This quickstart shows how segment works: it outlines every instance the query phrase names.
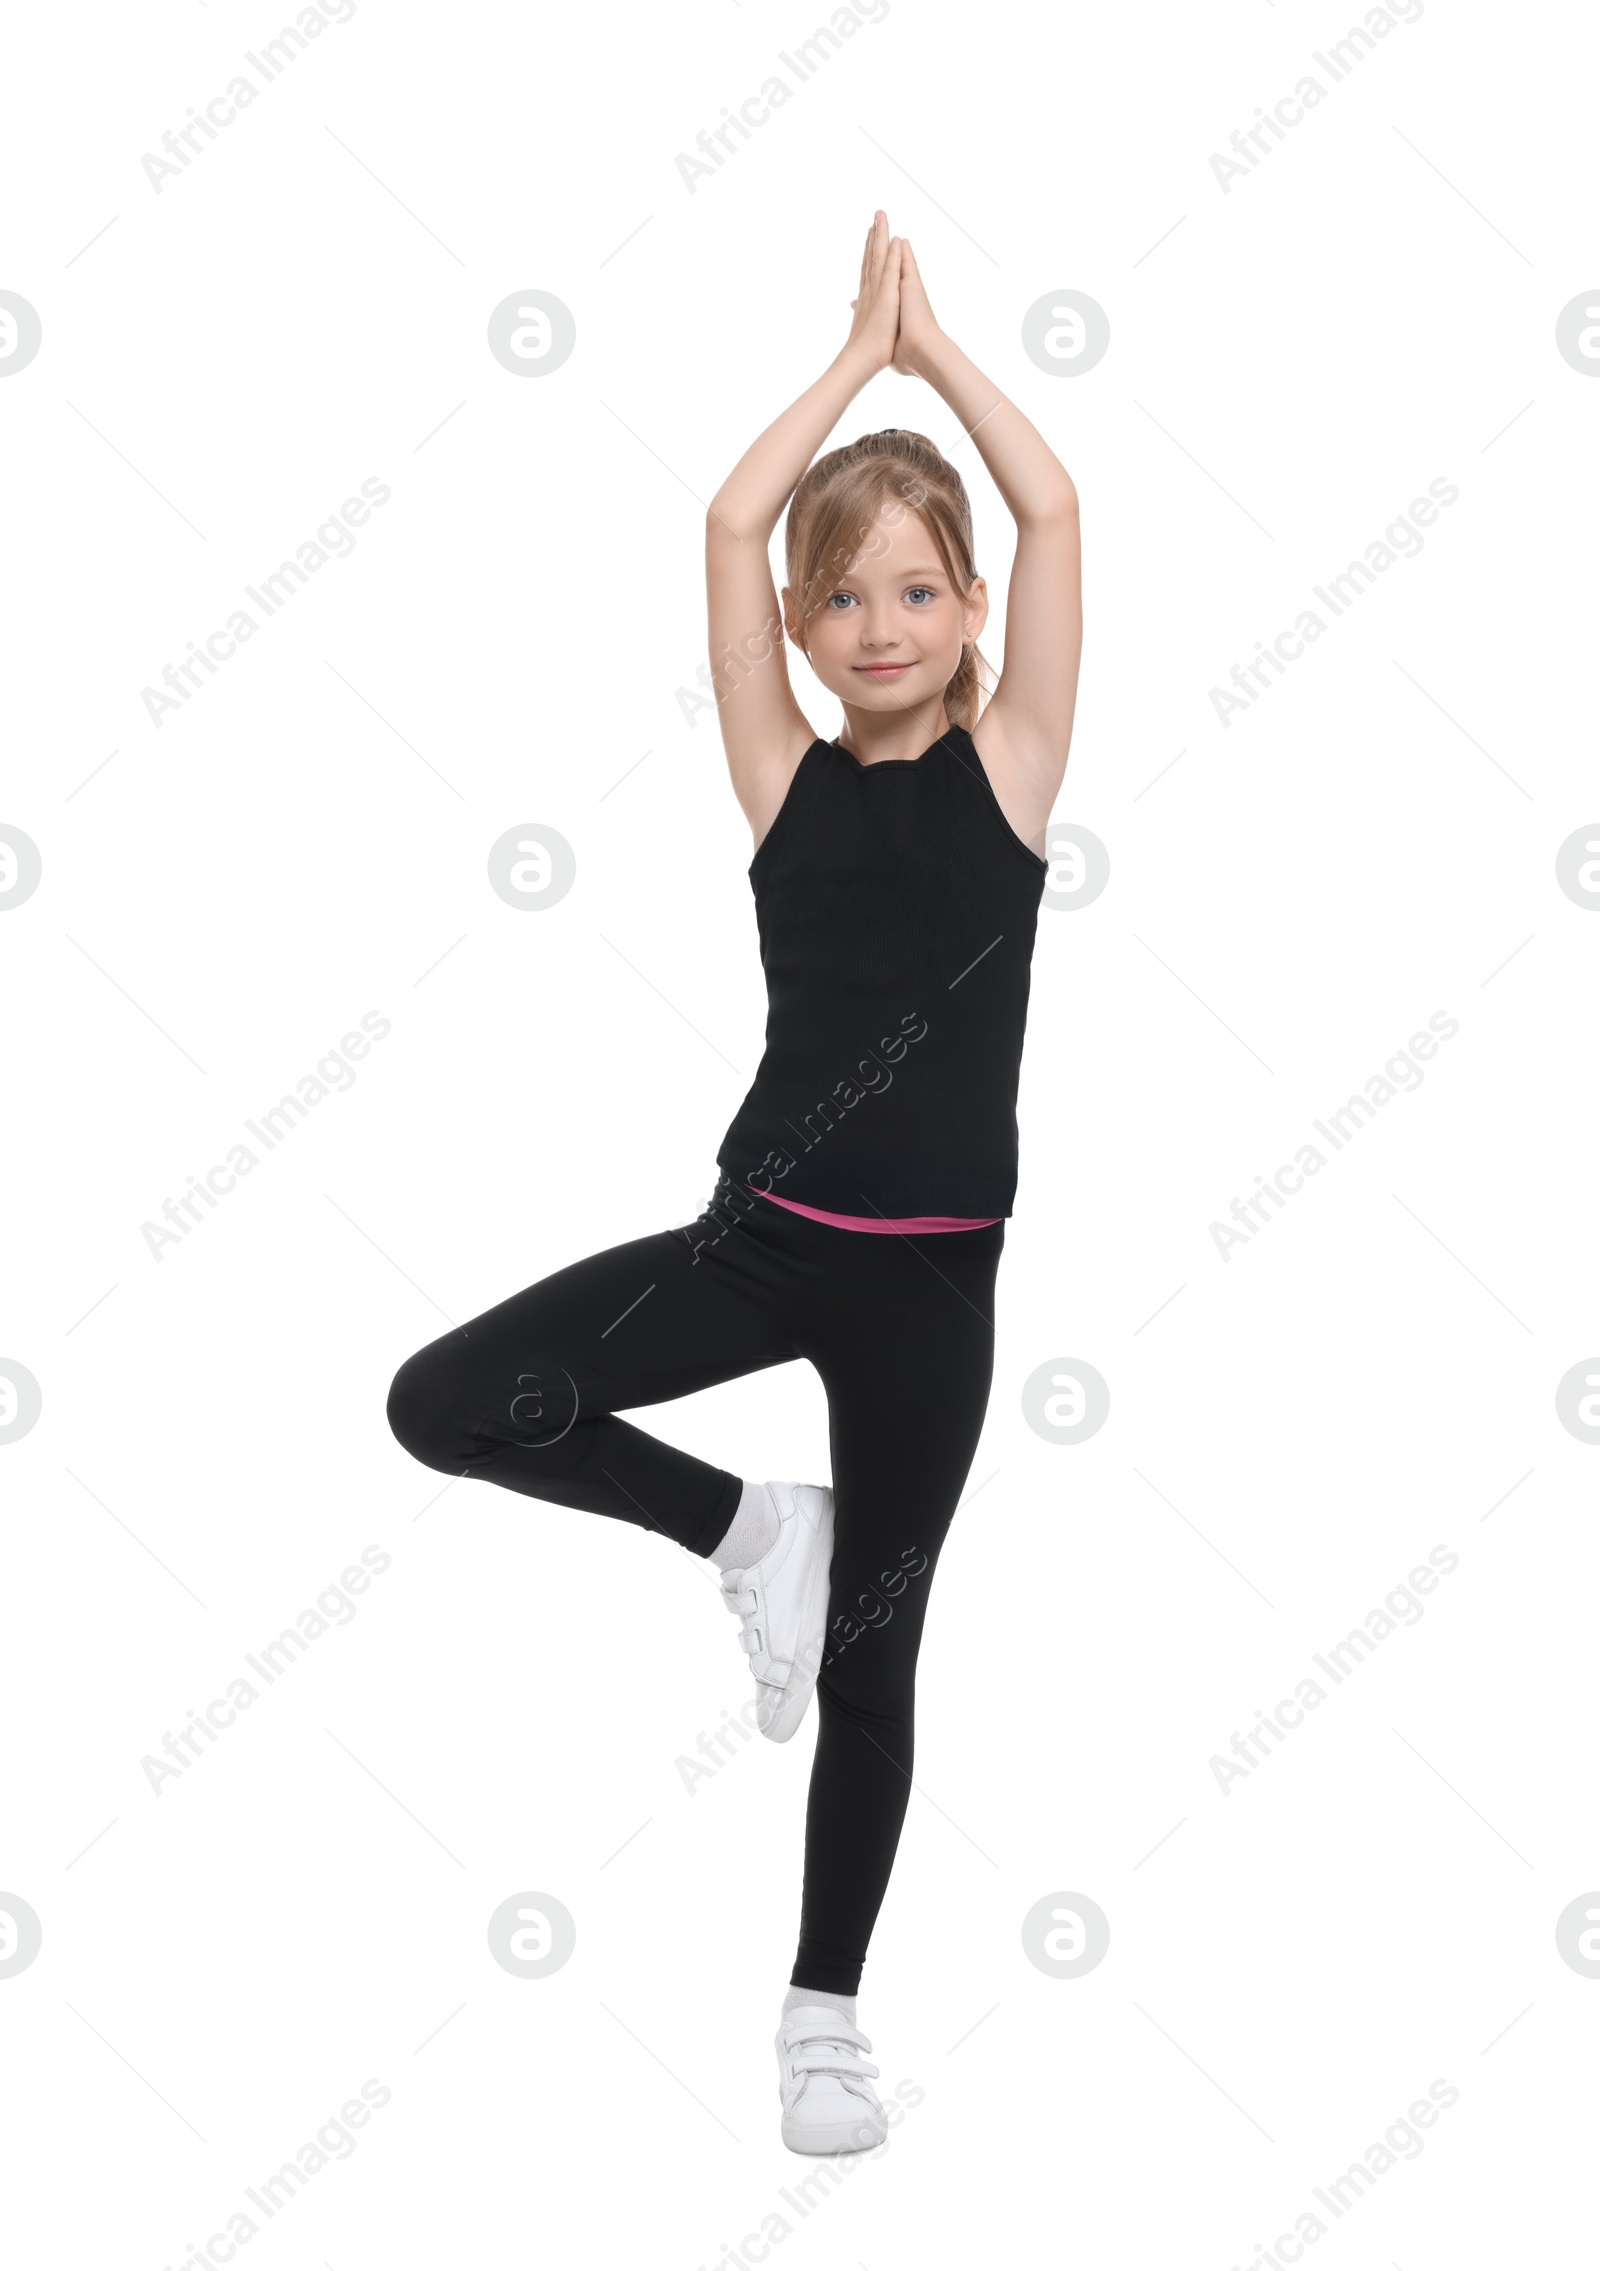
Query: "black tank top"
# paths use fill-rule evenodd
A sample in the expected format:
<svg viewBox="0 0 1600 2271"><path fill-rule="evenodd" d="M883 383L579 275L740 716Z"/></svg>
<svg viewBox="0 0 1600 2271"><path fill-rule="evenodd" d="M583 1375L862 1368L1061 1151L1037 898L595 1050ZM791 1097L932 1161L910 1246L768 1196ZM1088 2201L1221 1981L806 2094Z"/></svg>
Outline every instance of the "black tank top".
<svg viewBox="0 0 1600 2271"><path fill-rule="evenodd" d="M832 741L812 741L749 868L769 1003L763 1059L716 1157L728 1177L835 1213L1007 1217L1013 1208L1018 1166L1017 1098L1036 919L1048 868L1006 821L970 734L953 726L918 759L862 764Z"/></svg>

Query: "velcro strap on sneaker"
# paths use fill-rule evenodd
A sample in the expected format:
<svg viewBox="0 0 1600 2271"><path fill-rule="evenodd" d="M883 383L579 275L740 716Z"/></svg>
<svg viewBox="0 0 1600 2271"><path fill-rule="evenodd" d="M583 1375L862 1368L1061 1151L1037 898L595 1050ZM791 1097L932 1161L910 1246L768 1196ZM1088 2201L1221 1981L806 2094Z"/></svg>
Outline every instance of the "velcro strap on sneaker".
<svg viewBox="0 0 1600 2271"><path fill-rule="evenodd" d="M842 2019L842 2015L819 2010L803 2016L797 2011L783 2021L787 2040L791 2045L821 2040L851 2044L862 2050L870 2051L872 2044L865 2034Z"/></svg>
<svg viewBox="0 0 1600 2271"><path fill-rule="evenodd" d="M789 2053L789 2063L792 2073L829 2074L848 2079L877 2079L881 2069L856 2057L847 2049L842 2052L819 2042L815 2047L801 2048Z"/></svg>

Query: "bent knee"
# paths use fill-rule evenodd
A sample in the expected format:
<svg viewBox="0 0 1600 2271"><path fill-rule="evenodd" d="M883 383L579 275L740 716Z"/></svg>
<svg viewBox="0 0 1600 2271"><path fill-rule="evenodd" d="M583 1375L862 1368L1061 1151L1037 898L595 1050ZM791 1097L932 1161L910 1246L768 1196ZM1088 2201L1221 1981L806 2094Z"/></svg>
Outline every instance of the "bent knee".
<svg viewBox="0 0 1600 2271"><path fill-rule="evenodd" d="M465 1444L433 1348L417 1352L398 1368L390 1387L386 1407L387 1422L400 1445L418 1461L441 1472L460 1472L464 1463Z"/></svg>
<svg viewBox="0 0 1600 2271"><path fill-rule="evenodd" d="M540 1351L503 1356L486 1367L452 1335L409 1357L394 1376L387 1403L388 1424L402 1446L425 1465L453 1475L510 1450L546 1453L553 1470L581 1455L587 1430L577 1385L570 1371L555 1357Z"/></svg>

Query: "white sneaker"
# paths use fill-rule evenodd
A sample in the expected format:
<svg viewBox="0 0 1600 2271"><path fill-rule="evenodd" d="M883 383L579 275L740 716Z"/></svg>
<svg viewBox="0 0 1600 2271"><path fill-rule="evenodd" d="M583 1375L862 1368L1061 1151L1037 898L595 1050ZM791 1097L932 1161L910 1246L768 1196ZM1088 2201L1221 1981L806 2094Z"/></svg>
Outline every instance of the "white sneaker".
<svg viewBox="0 0 1600 2271"><path fill-rule="evenodd" d="M822 2006L798 2006L784 2017L776 2038L783 2111L781 2133L784 2144L796 2152L823 2154L869 2149L885 2142L888 2132L887 2118L872 2083L881 2071L858 2055L872 2047L867 2037L844 2020L838 2011Z"/></svg>
<svg viewBox="0 0 1600 2271"><path fill-rule="evenodd" d="M741 1637L758 1689L758 1727L770 1740L788 1741L804 1716L824 1653L833 1539L833 1492L827 1487L778 1481L765 1484L780 1519L779 1537L766 1554L749 1568L724 1570L720 1582L726 1605L741 1618Z"/></svg>

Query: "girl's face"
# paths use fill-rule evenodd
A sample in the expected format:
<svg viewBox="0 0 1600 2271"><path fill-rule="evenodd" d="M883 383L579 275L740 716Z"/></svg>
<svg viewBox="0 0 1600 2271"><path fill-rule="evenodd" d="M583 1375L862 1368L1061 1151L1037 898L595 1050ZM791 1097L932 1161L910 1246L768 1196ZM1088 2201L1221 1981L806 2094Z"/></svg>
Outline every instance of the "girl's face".
<svg viewBox="0 0 1600 2271"><path fill-rule="evenodd" d="M987 617L987 590L979 577L964 597L951 581L922 515L887 498L860 553L810 620L807 633L809 663L824 686L846 704L880 712L909 708L942 694L959 664L963 641L977 638ZM786 587L783 597L791 638L794 632L793 596Z"/></svg>

